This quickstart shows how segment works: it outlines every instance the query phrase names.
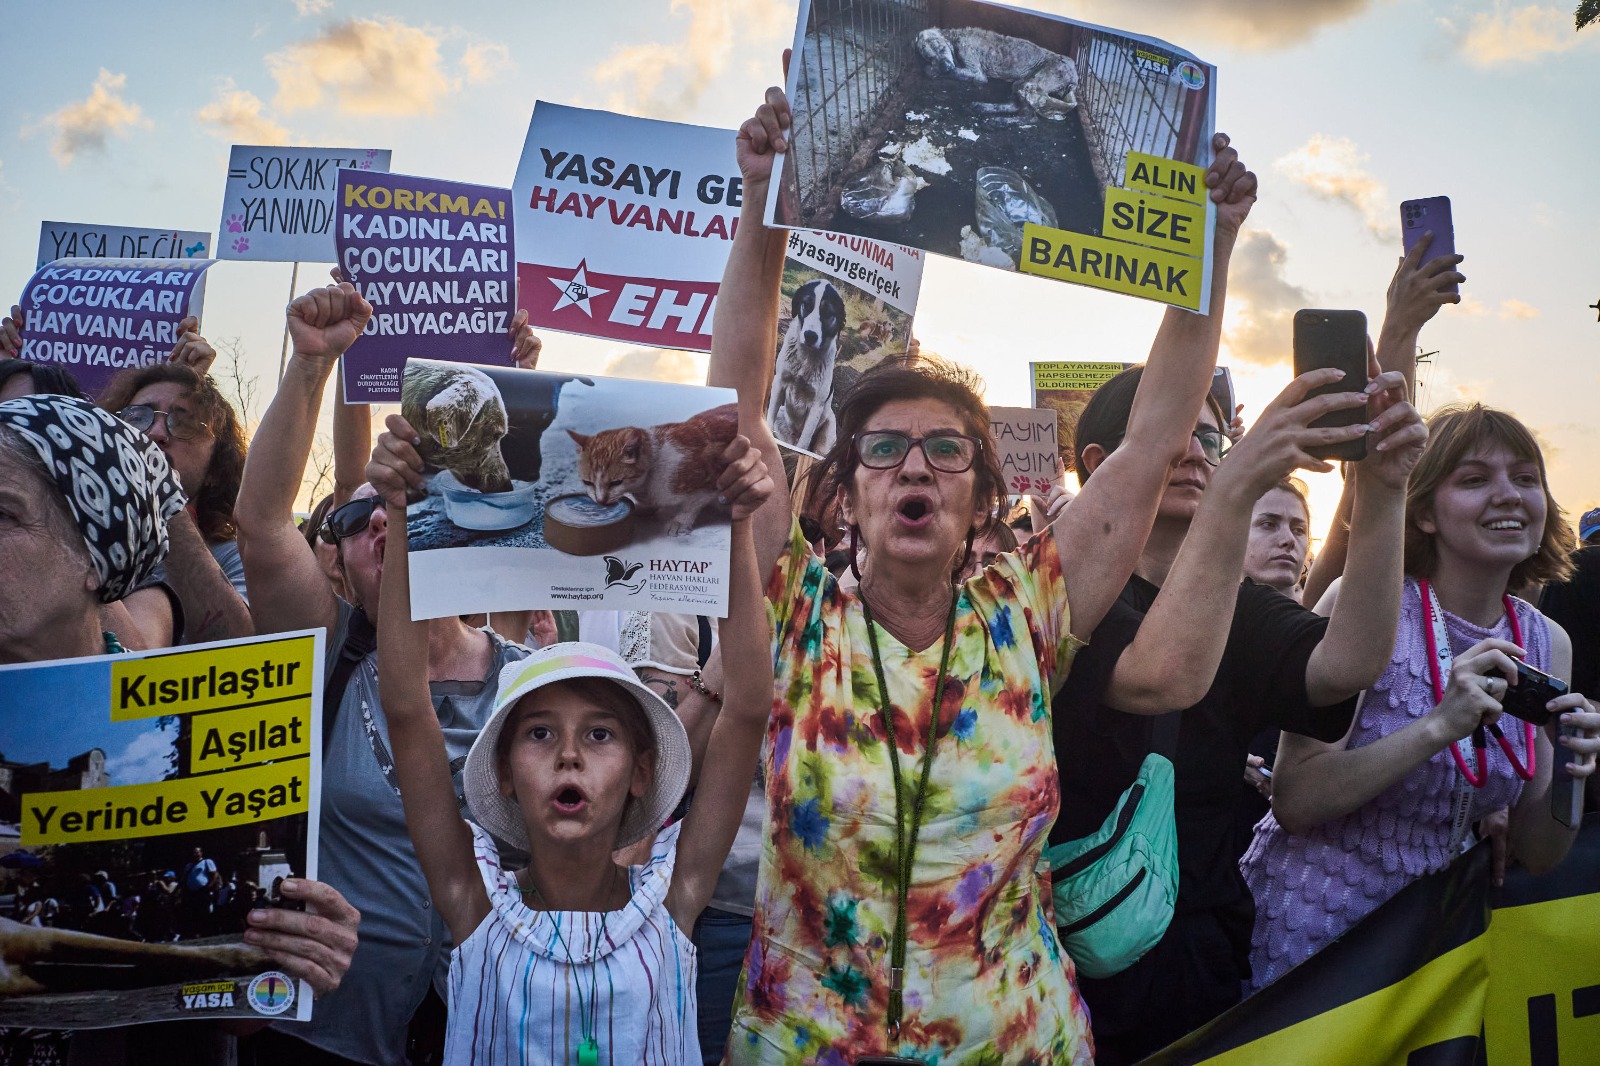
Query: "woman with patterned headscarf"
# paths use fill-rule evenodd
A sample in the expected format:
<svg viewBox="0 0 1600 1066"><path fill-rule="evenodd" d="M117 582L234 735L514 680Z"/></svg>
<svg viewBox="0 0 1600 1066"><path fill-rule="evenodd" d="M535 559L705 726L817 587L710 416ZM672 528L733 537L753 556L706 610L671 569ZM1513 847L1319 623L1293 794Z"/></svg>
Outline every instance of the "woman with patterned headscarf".
<svg viewBox="0 0 1600 1066"><path fill-rule="evenodd" d="M0 403L0 664L89 656L123 650L115 634L101 629L101 605L116 601L148 576L168 550L168 520L185 505L185 497L160 448L142 433L86 401L61 395L31 395ZM75 963L136 964L152 973L182 972L184 966L204 965L202 952L250 950L240 945L198 947L146 944L57 929L35 928L0 918L0 996L53 980L49 959L70 956ZM286 971L308 979L320 994L336 988L354 953L359 916L340 894L325 884L301 879L294 898L312 904L309 912L278 910L253 912L250 927L265 934L262 948ZM0 1030L0 1061L33 1061L32 1052L65 1054L71 1034Z"/></svg>

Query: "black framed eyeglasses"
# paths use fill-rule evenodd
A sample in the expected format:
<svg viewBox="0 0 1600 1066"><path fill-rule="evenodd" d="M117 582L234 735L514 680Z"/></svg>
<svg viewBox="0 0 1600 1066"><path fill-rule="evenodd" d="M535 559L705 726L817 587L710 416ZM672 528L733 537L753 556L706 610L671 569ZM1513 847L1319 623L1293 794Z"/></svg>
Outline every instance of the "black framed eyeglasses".
<svg viewBox="0 0 1600 1066"><path fill-rule="evenodd" d="M1221 430L1207 427L1194 430L1191 437L1198 440L1207 463L1216 467L1232 447L1232 440Z"/></svg>
<svg viewBox="0 0 1600 1066"><path fill-rule="evenodd" d="M854 438L857 455L861 465L870 469L895 469L903 464L912 447L920 447L925 460L932 469L947 473L960 473L971 469L981 448L981 441L975 437L954 433L936 433L923 437L913 438L901 432L885 430L857 433Z"/></svg>
<svg viewBox="0 0 1600 1066"><path fill-rule="evenodd" d="M380 497L373 495L352 500L329 513L318 533L324 543L335 545L341 540L356 535L369 525L372 513L384 502Z"/></svg>
<svg viewBox="0 0 1600 1066"><path fill-rule="evenodd" d="M208 424L190 412L180 409L164 411L148 405L130 405L118 411L118 417L133 428L148 434L158 419L164 422L167 434L177 439L184 440L192 439L208 429Z"/></svg>

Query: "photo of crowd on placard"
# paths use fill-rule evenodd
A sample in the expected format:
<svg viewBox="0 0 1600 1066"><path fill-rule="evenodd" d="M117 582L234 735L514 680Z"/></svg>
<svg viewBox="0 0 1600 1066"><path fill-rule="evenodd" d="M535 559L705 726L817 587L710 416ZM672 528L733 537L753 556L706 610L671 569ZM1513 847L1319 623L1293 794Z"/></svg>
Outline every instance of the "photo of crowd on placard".
<svg viewBox="0 0 1600 1066"><path fill-rule="evenodd" d="M795 120L776 217L781 224L853 233L1007 269L1017 269L1025 223L1100 235L1106 185L1122 185L1127 152L1141 152L1203 165L1209 157L1209 80L1204 66L1182 51L1152 40L1037 13L963 0L927 4L811 0L803 41L791 66L790 88Z"/></svg>

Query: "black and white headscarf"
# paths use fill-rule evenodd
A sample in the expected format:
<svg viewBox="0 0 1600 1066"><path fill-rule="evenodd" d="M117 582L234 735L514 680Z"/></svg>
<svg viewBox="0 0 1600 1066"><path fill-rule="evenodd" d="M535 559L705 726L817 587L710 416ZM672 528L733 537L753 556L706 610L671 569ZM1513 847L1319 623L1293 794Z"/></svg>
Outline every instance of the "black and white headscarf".
<svg viewBox="0 0 1600 1066"><path fill-rule="evenodd" d="M185 505L186 498L163 452L149 437L87 401L60 395L32 395L0 403L0 425L14 431L38 453L73 515L101 581L98 591L102 602L118 601L151 573L169 550L167 520Z"/></svg>

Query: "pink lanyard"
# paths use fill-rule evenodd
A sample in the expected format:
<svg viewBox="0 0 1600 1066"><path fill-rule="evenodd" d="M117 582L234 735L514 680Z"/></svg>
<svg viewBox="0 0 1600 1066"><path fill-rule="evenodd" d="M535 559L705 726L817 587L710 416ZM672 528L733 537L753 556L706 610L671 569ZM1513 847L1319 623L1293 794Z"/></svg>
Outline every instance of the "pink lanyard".
<svg viewBox="0 0 1600 1066"><path fill-rule="evenodd" d="M1430 624L1425 629L1431 683L1436 705L1444 699L1443 672L1449 668L1452 657L1441 608L1429 582L1424 579L1419 582L1420 590L1429 610ZM1487 781L1487 740L1484 727L1480 726L1471 734L1471 744L1475 755L1476 775L1469 769L1462 753L1466 738L1450 746L1453 760L1468 784L1475 788L1482 788ZM1536 728L1531 722L1524 722L1525 749L1528 755L1527 767L1522 765L1497 723L1487 726L1487 731L1494 736L1518 777L1530 782L1536 774ZM1510 596L1504 595L1503 603L1514 644L1522 647L1522 633Z"/></svg>

